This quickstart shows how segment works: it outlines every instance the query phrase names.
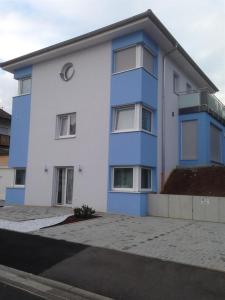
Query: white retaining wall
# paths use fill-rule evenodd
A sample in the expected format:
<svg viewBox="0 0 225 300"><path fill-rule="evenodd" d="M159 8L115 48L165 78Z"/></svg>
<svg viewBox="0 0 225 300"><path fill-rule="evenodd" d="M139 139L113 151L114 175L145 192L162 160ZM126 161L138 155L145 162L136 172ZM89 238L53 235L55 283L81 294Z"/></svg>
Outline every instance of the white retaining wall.
<svg viewBox="0 0 225 300"><path fill-rule="evenodd" d="M14 170L10 168L6 167L0 167L0 200L5 200L5 196L6 188L11 186L13 185L14 177Z"/></svg>
<svg viewBox="0 0 225 300"><path fill-rule="evenodd" d="M176 195L158 194L149 194L148 199L148 214L151 216L155 216L175 218L185 219L189 219L205 221L220 222L225 223L225 197L219 197L197 196Z"/></svg>

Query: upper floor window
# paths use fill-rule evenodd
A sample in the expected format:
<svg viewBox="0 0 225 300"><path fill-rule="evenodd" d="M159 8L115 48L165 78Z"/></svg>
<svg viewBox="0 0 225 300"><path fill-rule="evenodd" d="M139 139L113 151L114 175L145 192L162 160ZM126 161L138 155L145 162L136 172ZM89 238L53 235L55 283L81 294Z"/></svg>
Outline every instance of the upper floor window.
<svg viewBox="0 0 225 300"><path fill-rule="evenodd" d="M192 86L188 83L186 83L186 91L188 92L192 91Z"/></svg>
<svg viewBox="0 0 225 300"><path fill-rule="evenodd" d="M143 51L143 66L149 73L153 73L153 55L149 52L151 51L147 50L144 46Z"/></svg>
<svg viewBox="0 0 225 300"><path fill-rule="evenodd" d="M21 95L30 94L31 92L31 79L29 76L28 78L24 78L19 80L19 95Z"/></svg>
<svg viewBox="0 0 225 300"><path fill-rule="evenodd" d="M15 169L15 185L24 186L25 184L26 170L21 168L22 169Z"/></svg>
<svg viewBox="0 0 225 300"><path fill-rule="evenodd" d="M120 72L122 71L131 69L136 68L136 46L132 47L126 48L125 49L117 50L115 53L115 59L114 72Z"/></svg>
<svg viewBox="0 0 225 300"><path fill-rule="evenodd" d="M70 137L74 137L76 133L76 113L73 113L69 114L57 115L57 137L60 138Z"/></svg>
<svg viewBox="0 0 225 300"><path fill-rule="evenodd" d="M136 45L134 46L129 47L122 49L116 50L114 54L114 65L113 72L116 73L131 70L137 68L143 67L146 70L151 73L153 73L153 66L154 58L151 52L146 48L141 45Z"/></svg>
<svg viewBox="0 0 225 300"><path fill-rule="evenodd" d="M145 106L144 106L140 104L134 104L132 105L114 107L113 110L113 116L112 121L113 119L112 130L115 132L142 131L141 130L152 132L152 122L153 118L152 116L153 114L151 110Z"/></svg>
<svg viewBox="0 0 225 300"><path fill-rule="evenodd" d="M133 130L135 126L134 122L135 116L135 106L133 105L131 106L120 107L116 109L115 110L115 118L114 122L115 122L114 126L114 130L117 131L129 130Z"/></svg>
<svg viewBox="0 0 225 300"><path fill-rule="evenodd" d="M173 76L173 90L175 94L178 93L179 89L179 75L176 73L174 73Z"/></svg>
<svg viewBox="0 0 225 300"><path fill-rule="evenodd" d="M142 109L142 129L150 132L152 131L152 111L144 107Z"/></svg>

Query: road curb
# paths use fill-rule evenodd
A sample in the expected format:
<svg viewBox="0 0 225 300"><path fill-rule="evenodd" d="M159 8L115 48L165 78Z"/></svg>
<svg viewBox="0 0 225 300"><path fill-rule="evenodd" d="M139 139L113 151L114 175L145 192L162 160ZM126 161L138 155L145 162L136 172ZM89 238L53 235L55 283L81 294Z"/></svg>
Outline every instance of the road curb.
<svg viewBox="0 0 225 300"><path fill-rule="evenodd" d="M15 269L2 265L0 265L0 282L4 283L8 285L12 286L38 296L42 297L43 299L56 300L111 300L113 299L100 295L75 287L56 281L29 273Z"/></svg>

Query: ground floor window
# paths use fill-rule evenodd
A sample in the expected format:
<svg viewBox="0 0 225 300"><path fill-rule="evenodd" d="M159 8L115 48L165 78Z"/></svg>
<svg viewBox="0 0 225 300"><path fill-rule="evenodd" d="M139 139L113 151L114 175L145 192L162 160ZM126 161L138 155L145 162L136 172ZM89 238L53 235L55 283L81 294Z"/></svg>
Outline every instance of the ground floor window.
<svg viewBox="0 0 225 300"><path fill-rule="evenodd" d="M152 183L151 169L149 168L141 168L141 189L151 189Z"/></svg>
<svg viewBox="0 0 225 300"><path fill-rule="evenodd" d="M56 170L56 182L55 186L56 190L56 204L61 205L68 205L72 204L73 192L73 184L74 172L74 168L72 167L57 167Z"/></svg>
<svg viewBox="0 0 225 300"><path fill-rule="evenodd" d="M15 180L14 184L18 186L23 186L25 185L26 169L22 168L17 168L19 169L15 169Z"/></svg>
<svg viewBox="0 0 225 300"><path fill-rule="evenodd" d="M149 192L152 188L152 169L149 167L141 167L137 166L129 167L118 166L112 168L112 190L119 191L128 191L139 192L145 190L149 190Z"/></svg>

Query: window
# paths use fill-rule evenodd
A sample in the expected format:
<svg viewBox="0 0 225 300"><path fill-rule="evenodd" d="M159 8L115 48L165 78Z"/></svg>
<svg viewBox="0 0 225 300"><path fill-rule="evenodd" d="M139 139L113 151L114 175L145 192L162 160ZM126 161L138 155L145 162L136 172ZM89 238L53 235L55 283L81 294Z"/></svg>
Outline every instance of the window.
<svg viewBox="0 0 225 300"><path fill-rule="evenodd" d="M125 49L119 50L115 52L115 59L114 72L119 72L131 69L136 68L136 46L132 47L130 47Z"/></svg>
<svg viewBox="0 0 225 300"><path fill-rule="evenodd" d="M25 169L15 169L15 185L25 186L23 185L25 185L25 181L26 171Z"/></svg>
<svg viewBox="0 0 225 300"><path fill-rule="evenodd" d="M135 119L135 106L133 105L134 106L120 107L116 109L115 108L115 113L114 130L117 131L121 131L130 130L134 129L135 125L134 123Z"/></svg>
<svg viewBox="0 0 225 300"><path fill-rule="evenodd" d="M197 158L197 120L192 120L194 121L183 121L181 124L181 159L184 160L196 160Z"/></svg>
<svg viewBox="0 0 225 300"><path fill-rule="evenodd" d="M133 187L133 168L114 168L113 188L120 189L132 189Z"/></svg>
<svg viewBox="0 0 225 300"><path fill-rule="evenodd" d="M186 85L186 91L188 92L192 91L192 87L188 82Z"/></svg>
<svg viewBox="0 0 225 300"><path fill-rule="evenodd" d="M115 191L122 191L127 192L125 191L134 192L139 192L149 190L149 192L152 188L152 169L149 167L144 167L134 166L130 167L118 166L112 168L112 190Z"/></svg>
<svg viewBox="0 0 225 300"><path fill-rule="evenodd" d="M176 73L174 73L173 76L173 90L175 94L179 91L179 75Z"/></svg>
<svg viewBox="0 0 225 300"><path fill-rule="evenodd" d="M141 168L141 189L151 189L151 169L147 168Z"/></svg>
<svg viewBox="0 0 225 300"><path fill-rule="evenodd" d="M222 131L218 128L212 124L210 126L210 141L211 156L211 160L215 162L221 162L221 137Z"/></svg>
<svg viewBox="0 0 225 300"><path fill-rule="evenodd" d="M142 67L146 70L151 73L154 73L154 57L150 51L146 48L139 44L134 46L129 47L122 49L116 50L114 53L114 66L113 71L114 73L127 71L133 69Z"/></svg>
<svg viewBox="0 0 225 300"><path fill-rule="evenodd" d="M143 108L142 109L142 129L150 132L152 131L152 113L149 109Z"/></svg>
<svg viewBox="0 0 225 300"><path fill-rule="evenodd" d="M57 137L62 138L67 137L71 137L75 136L76 132L76 113L72 113L70 114L66 114L57 116Z"/></svg>
<svg viewBox="0 0 225 300"><path fill-rule="evenodd" d="M145 48L143 48L143 66L149 73L153 73L153 57L151 53Z"/></svg>
<svg viewBox="0 0 225 300"><path fill-rule="evenodd" d="M20 80L19 81L19 95L21 95L30 94L31 92L31 79L30 77L28 78L24 78Z"/></svg>
<svg viewBox="0 0 225 300"><path fill-rule="evenodd" d="M152 132L152 123L153 115L152 111L148 108L140 104L136 104L134 105L121 106L115 107L113 108L112 129L113 132L139 131L143 130L145 131Z"/></svg>

